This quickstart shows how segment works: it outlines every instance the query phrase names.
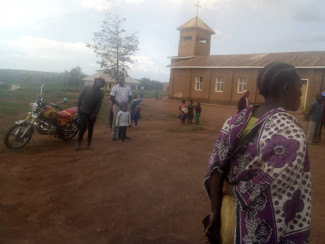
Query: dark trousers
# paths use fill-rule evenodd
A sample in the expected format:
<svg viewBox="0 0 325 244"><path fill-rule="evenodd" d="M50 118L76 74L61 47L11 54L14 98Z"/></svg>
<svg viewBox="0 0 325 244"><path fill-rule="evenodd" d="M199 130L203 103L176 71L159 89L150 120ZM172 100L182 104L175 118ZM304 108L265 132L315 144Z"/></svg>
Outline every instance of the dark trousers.
<svg viewBox="0 0 325 244"><path fill-rule="evenodd" d="M88 128L88 137L87 141L89 145L91 144L93 132L93 128L95 124L96 120L96 115L94 118L90 118L90 115L86 113L80 112L79 113L80 117L79 130L78 142L81 143L82 140L85 132Z"/></svg>
<svg viewBox="0 0 325 244"><path fill-rule="evenodd" d="M126 139L126 136L127 126L120 126L118 130L118 139Z"/></svg>
<svg viewBox="0 0 325 244"><path fill-rule="evenodd" d="M186 117L187 119L187 114L181 113L180 113L179 117L181 121L181 123L185 123Z"/></svg>
<svg viewBox="0 0 325 244"><path fill-rule="evenodd" d="M131 126L134 120L134 123L136 127L138 125L138 121L141 117L140 113L131 112Z"/></svg>
<svg viewBox="0 0 325 244"><path fill-rule="evenodd" d="M189 110L188 115L188 123L193 123L194 113L194 112Z"/></svg>

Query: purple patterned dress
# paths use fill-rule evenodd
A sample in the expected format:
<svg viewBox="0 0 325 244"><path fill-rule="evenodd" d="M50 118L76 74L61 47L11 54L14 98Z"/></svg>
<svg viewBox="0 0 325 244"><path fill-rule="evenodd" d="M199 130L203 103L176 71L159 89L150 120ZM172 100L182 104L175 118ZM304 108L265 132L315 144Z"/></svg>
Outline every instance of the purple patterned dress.
<svg viewBox="0 0 325 244"><path fill-rule="evenodd" d="M254 138L233 157L230 157L240 138L240 134L251 115L253 110L253 106L249 106L240 113L233 116L224 123L210 159L208 170L204 184L209 195L209 179L212 172L216 170L225 175L228 181L235 186L234 193L236 200L236 220L235 243L308 243L309 238L311 215L311 179L305 135L296 118L291 115L281 108L272 110L262 116L254 126L260 126Z"/></svg>

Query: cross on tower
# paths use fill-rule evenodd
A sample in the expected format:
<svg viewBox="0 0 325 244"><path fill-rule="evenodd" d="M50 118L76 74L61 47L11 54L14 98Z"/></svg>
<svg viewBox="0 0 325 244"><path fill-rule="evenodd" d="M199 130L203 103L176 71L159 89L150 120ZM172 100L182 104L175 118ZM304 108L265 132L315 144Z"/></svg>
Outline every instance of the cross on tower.
<svg viewBox="0 0 325 244"><path fill-rule="evenodd" d="M199 6L199 0L196 5L193 5L197 7L197 13L196 17L198 17L198 9L202 6Z"/></svg>

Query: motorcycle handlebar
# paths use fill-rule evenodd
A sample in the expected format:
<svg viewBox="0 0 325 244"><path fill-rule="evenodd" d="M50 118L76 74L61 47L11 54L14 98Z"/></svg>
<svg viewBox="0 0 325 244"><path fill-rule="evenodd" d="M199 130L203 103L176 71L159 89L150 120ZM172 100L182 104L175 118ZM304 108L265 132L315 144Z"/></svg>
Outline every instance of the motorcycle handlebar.
<svg viewBox="0 0 325 244"><path fill-rule="evenodd" d="M64 98L63 100L56 103L50 103L49 105L53 107L57 108L57 109L62 111L62 108L57 105L61 103L66 103L67 102L67 98Z"/></svg>
<svg viewBox="0 0 325 244"><path fill-rule="evenodd" d="M49 106L51 106L61 111L62 111L62 107L61 109L57 104L53 103L50 103Z"/></svg>
<svg viewBox="0 0 325 244"><path fill-rule="evenodd" d="M37 102L36 100L37 104L42 105L43 103L43 91L44 85L41 85L40 90L41 90L40 95L37 100ZM57 109L62 111L62 107L61 109L58 105L60 103L65 103L67 102L67 98L64 98L63 100L56 103L50 103L49 105L56 108Z"/></svg>

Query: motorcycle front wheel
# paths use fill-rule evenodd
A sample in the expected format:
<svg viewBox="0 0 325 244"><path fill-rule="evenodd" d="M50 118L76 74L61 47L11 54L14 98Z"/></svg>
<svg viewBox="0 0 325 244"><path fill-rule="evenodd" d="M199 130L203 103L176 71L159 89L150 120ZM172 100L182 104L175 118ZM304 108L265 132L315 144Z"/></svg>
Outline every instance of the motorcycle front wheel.
<svg viewBox="0 0 325 244"><path fill-rule="evenodd" d="M7 148L10 149L15 149L23 147L23 146L29 142L32 137L33 133L33 129L32 131L30 127L32 125L28 124L15 124L10 127L5 135L4 139L4 143Z"/></svg>

